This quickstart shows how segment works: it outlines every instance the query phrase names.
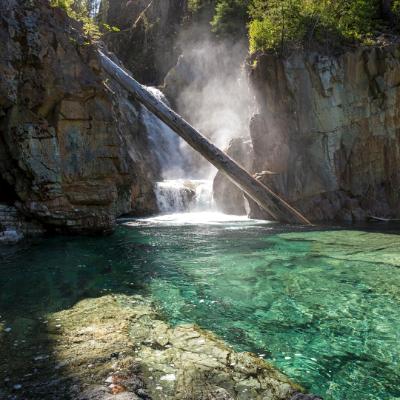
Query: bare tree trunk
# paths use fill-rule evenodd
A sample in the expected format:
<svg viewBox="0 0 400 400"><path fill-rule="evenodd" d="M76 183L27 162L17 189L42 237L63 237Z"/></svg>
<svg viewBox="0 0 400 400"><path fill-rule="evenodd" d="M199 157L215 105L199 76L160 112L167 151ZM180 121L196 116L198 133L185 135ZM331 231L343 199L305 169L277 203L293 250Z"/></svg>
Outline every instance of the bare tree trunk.
<svg viewBox="0 0 400 400"><path fill-rule="evenodd" d="M163 103L158 100L126 72L103 53L99 51L100 56L104 70L113 78L117 81L141 103L181 137L192 147L224 174L237 186L265 210L273 219L284 222L291 223L311 224L305 217L287 203L270 189L258 181L238 164L232 159L219 149L180 116Z"/></svg>

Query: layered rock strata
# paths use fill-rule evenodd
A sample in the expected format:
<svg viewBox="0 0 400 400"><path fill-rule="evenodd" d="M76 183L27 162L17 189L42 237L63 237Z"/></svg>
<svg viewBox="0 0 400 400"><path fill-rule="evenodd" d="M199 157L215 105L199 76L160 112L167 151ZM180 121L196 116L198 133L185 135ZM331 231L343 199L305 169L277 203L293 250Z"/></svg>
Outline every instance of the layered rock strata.
<svg viewBox="0 0 400 400"><path fill-rule="evenodd" d="M254 150L252 171L265 183L276 191L313 221L341 221L352 222L363 221L373 216L397 219L400 215L400 47L397 43L378 47L362 47L336 55L323 55L315 53L296 53L285 59L269 54L255 56L250 69L250 77L256 94L258 109L250 124L251 137ZM268 217L252 202L251 207L253 216ZM237 161L245 160L248 155L244 154Z"/></svg>
<svg viewBox="0 0 400 400"><path fill-rule="evenodd" d="M315 53L307 54L295 54L284 61L269 55L260 56L251 74L259 105L259 115L254 118L251 128L252 141L255 150L254 171L271 171L276 174L266 174L263 179L274 187L290 202L315 221L324 220L361 221L369 216L396 217L400 215L400 54L400 48L398 44L379 47L361 48L336 56L323 56Z"/></svg>
<svg viewBox="0 0 400 400"><path fill-rule="evenodd" d="M63 10L50 7L46 0L20 1L11 0L0 4L0 184L3 192L7 192L7 202L15 204L22 213L39 221L49 229L78 233L99 233L112 231L117 216L126 213L144 214L156 210L153 183L159 175L159 168L150 155L147 139L141 126L140 107L130 101L126 93L102 74L95 46L82 35L80 24L68 18Z"/></svg>
<svg viewBox="0 0 400 400"><path fill-rule="evenodd" d="M42 235L45 230L40 224L27 218L18 211L15 207L5 204L0 204L0 243L15 243L26 237L30 237Z"/></svg>

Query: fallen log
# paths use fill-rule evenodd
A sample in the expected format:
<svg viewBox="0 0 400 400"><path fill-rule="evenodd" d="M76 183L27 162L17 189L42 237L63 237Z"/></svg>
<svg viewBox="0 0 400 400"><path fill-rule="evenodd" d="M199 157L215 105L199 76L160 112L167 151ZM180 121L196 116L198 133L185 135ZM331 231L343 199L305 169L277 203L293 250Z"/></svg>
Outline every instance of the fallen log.
<svg viewBox="0 0 400 400"><path fill-rule="evenodd" d="M380 217L371 215L371 216L368 217L368 219L374 222L383 222L387 223L392 222L400 222L400 219L388 218Z"/></svg>
<svg viewBox="0 0 400 400"><path fill-rule="evenodd" d="M251 198L275 220L288 223L297 223L311 225L310 221L269 188L258 181L237 163L218 148L180 116L166 105L157 99L147 90L124 70L103 53L99 49L99 53L103 68L110 76L118 82L141 103L174 131L193 148L223 173L237 186Z"/></svg>

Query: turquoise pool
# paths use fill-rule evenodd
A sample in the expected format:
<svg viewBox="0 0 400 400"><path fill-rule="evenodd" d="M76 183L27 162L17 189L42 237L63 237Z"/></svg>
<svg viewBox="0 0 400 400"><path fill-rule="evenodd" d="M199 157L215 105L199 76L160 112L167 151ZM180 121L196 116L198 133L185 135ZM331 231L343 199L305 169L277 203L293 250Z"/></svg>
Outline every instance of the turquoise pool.
<svg viewBox="0 0 400 400"><path fill-rule="evenodd" d="M120 226L113 236L101 238L50 238L0 250L0 323L9 326L17 318L45 315L71 306L82 298L98 296L106 293L147 294L155 300L167 319L174 324L193 322L215 332L239 350L251 351L270 361L295 381L314 393L333 400L392 400L400 398L400 237L396 228L389 232L336 229L306 230L243 221L195 225L141 224L136 222L130 226ZM0 374L8 367L0 364Z"/></svg>

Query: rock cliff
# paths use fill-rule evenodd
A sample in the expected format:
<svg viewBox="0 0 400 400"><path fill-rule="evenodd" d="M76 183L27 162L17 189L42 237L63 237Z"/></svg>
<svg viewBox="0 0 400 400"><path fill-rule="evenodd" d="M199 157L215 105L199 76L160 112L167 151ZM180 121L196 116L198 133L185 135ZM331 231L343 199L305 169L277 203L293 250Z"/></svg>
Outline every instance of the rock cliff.
<svg viewBox="0 0 400 400"><path fill-rule="evenodd" d="M265 174L264 179L313 220L331 220L360 221L371 215L383 217L399 217L400 211L400 45L394 44L380 47L362 48L346 52L339 56L323 56L316 54L295 54L285 61L266 55L259 57L251 73L259 104L259 115L254 118L251 125L251 134L255 152L254 167L255 171L269 170L277 174Z"/></svg>
<svg viewBox="0 0 400 400"><path fill-rule="evenodd" d="M315 53L297 53L284 60L271 54L257 55L252 61L250 76L257 100L258 110L251 120L250 129L254 151L253 170L263 182L272 187L313 221L334 220L351 222L364 220L371 216L398 218L400 214L400 47L397 43L373 47L362 47L336 55L322 55ZM252 216L265 216L256 205L251 204Z"/></svg>
<svg viewBox="0 0 400 400"><path fill-rule="evenodd" d="M114 52L132 72L135 78L142 83L156 85L161 83L165 75L176 62L179 55L179 51L174 44L184 18L187 13L187 0L142 0L138 1L116 0L102 0L100 11L101 19L111 26L119 28L119 32L112 31L105 35L104 39L109 49Z"/></svg>
<svg viewBox="0 0 400 400"><path fill-rule="evenodd" d="M125 92L115 84L102 75L95 47L81 33L81 25L68 18L63 10L50 7L45 0L22 1L10 0L0 4L0 202L16 205L21 212L39 221L48 228L65 232L86 233L108 232L113 228L117 216L130 212L141 214L155 210L156 206L153 191L153 184L159 173L156 160L152 160L141 124L140 107L131 102Z"/></svg>

